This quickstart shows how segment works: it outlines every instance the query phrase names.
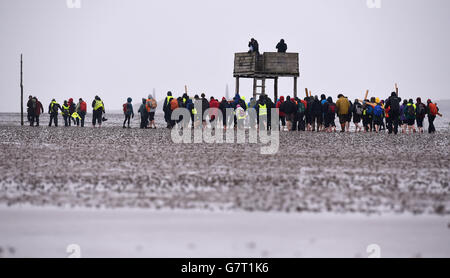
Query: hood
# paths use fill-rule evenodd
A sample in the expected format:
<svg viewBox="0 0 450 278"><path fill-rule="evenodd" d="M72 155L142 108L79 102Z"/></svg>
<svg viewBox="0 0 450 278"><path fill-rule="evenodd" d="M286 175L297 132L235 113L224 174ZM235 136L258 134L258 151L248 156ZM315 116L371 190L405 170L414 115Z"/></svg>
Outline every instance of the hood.
<svg viewBox="0 0 450 278"><path fill-rule="evenodd" d="M281 96L280 99L281 102L284 102L284 96Z"/></svg>
<svg viewBox="0 0 450 278"><path fill-rule="evenodd" d="M73 98L70 98L68 102L70 104L74 103L73 102Z"/></svg>
<svg viewBox="0 0 450 278"><path fill-rule="evenodd" d="M127 100L128 103L131 103L132 102L132 98L129 97Z"/></svg>

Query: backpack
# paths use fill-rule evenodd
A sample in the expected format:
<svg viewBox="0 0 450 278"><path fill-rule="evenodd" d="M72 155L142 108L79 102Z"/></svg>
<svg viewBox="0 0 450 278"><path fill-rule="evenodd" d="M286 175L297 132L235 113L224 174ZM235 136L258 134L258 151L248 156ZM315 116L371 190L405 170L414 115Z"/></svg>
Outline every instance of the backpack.
<svg viewBox="0 0 450 278"><path fill-rule="evenodd" d="M390 102L390 112L394 113L395 114L399 112L400 112L400 102L398 98L396 97L391 97Z"/></svg>
<svg viewBox="0 0 450 278"><path fill-rule="evenodd" d="M371 115L369 116L373 115L373 110L374 110L372 106L371 105L367 105L366 110L366 115Z"/></svg>
<svg viewBox="0 0 450 278"><path fill-rule="evenodd" d="M80 103L80 111L85 112L87 111L87 107L86 102L85 103L84 101Z"/></svg>
<svg viewBox="0 0 450 278"><path fill-rule="evenodd" d="M407 106L406 113L407 118L411 119L415 117L415 110L413 105L411 104Z"/></svg>
<svg viewBox="0 0 450 278"><path fill-rule="evenodd" d="M336 112L336 104L332 103L328 105L328 113L335 114Z"/></svg>
<svg viewBox="0 0 450 278"><path fill-rule="evenodd" d="M382 116L383 112L383 110L381 106L377 105L374 109L374 111L373 112L375 116L380 117Z"/></svg>
<svg viewBox="0 0 450 278"><path fill-rule="evenodd" d="M298 104L297 112L300 114L304 114L306 109L304 103L300 101Z"/></svg>
<svg viewBox="0 0 450 278"><path fill-rule="evenodd" d="M425 105L422 103L421 103L417 105L417 116L424 117L424 116L426 113Z"/></svg>
<svg viewBox="0 0 450 278"><path fill-rule="evenodd" d="M156 109L157 107L157 103L155 99L151 99L151 109Z"/></svg>
<svg viewBox="0 0 450 278"><path fill-rule="evenodd" d="M355 109L356 115L361 116L363 115L363 108L361 104L355 104Z"/></svg>
<svg viewBox="0 0 450 278"><path fill-rule="evenodd" d="M436 116L438 114L438 110L436 104L432 103L429 104L429 109L430 113L432 116Z"/></svg>
<svg viewBox="0 0 450 278"><path fill-rule="evenodd" d="M178 103L177 99L172 99L170 103L170 108L172 111L176 110L179 106L178 107Z"/></svg>
<svg viewBox="0 0 450 278"><path fill-rule="evenodd" d="M128 104L126 103L124 104L123 105L123 112L126 113L128 112Z"/></svg>
<svg viewBox="0 0 450 278"><path fill-rule="evenodd" d="M152 109L151 104L151 99L147 99L145 106L145 107L148 113L149 111L150 113L151 107Z"/></svg>

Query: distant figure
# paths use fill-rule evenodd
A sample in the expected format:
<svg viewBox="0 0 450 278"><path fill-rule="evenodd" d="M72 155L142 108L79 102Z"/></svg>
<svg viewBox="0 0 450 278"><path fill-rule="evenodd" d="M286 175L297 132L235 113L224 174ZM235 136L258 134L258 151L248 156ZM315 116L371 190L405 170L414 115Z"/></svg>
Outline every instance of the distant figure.
<svg viewBox="0 0 450 278"><path fill-rule="evenodd" d="M339 93L338 98L338 99L335 104L336 104L337 112L339 119L339 120L341 127L341 132L345 132L347 126L349 114L350 114L350 103L348 99L343 95Z"/></svg>
<svg viewBox="0 0 450 278"><path fill-rule="evenodd" d="M429 126L428 132L431 134L436 132L436 130L434 124L434 120L435 120L437 115L442 115L439 113L439 109L435 103L433 103L429 98L427 101L427 112L428 116Z"/></svg>
<svg viewBox="0 0 450 278"><path fill-rule="evenodd" d="M123 128L126 128L126 124L128 121L128 128L132 128L130 126L130 122L131 118L134 118L134 114L132 102L132 98L130 97L126 100L128 101L124 104L123 105L123 110L125 118L124 122L123 123Z"/></svg>
<svg viewBox="0 0 450 278"><path fill-rule="evenodd" d="M142 98L142 103L138 111L139 115L140 113L141 119L140 128L143 129L147 129L148 127L148 118L149 118L146 106L147 100L148 99Z"/></svg>
<svg viewBox="0 0 450 278"><path fill-rule="evenodd" d="M48 112L50 115L50 119L49 126L53 125L52 124L53 121L56 128L58 125L58 110L62 110L60 105L57 103L55 99L52 99L52 100L49 106Z"/></svg>
<svg viewBox="0 0 450 278"><path fill-rule="evenodd" d="M390 121L388 124L388 128L389 134L393 133L396 134L398 133L399 119L401 115L400 102L400 100L397 95L396 92L392 92L391 95L386 102L385 107L385 108L389 108L389 115Z"/></svg>
<svg viewBox="0 0 450 278"><path fill-rule="evenodd" d="M27 117L28 121L30 124L31 125L33 117L34 117L35 103L32 96L30 94L27 104Z"/></svg>
<svg viewBox="0 0 450 278"><path fill-rule="evenodd" d="M72 117L72 116L76 111L76 106L74 102L73 103L73 98L70 98L68 102L69 110L69 115L71 116L69 120L69 126L71 126L71 121L72 119L75 126L76 123L76 117Z"/></svg>
<svg viewBox="0 0 450 278"><path fill-rule="evenodd" d="M259 54L259 45L257 41L253 38L252 38L248 45L249 49L248 53L255 53Z"/></svg>
<svg viewBox="0 0 450 278"><path fill-rule="evenodd" d="M76 112L79 116L76 121L77 121L77 126L79 126L84 127L85 117L87 113L87 105L85 101L81 98L80 98L78 103L76 107Z"/></svg>
<svg viewBox="0 0 450 278"><path fill-rule="evenodd" d="M286 53L287 49L287 45L284 40L285 39L281 39L279 43L276 46L277 51L278 49L278 53Z"/></svg>
<svg viewBox="0 0 450 278"><path fill-rule="evenodd" d="M42 105L40 101L35 97L33 98L35 101L35 106L34 115L31 122L31 126L34 126L34 122L36 122L36 125L38 128L39 124L39 118L41 113L44 113L44 110Z"/></svg>
<svg viewBox="0 0 450 278"><path fill-rule="evenodd" d="M163 105L164 117L167 124L167 128L171 128L171 118L170 101L173 99L172 92L169 91Z"/></svg>
<svg viewBox="0 0 450 278"><path fill-rule="evenodd" d="M67 100L65 100L62 106L62 115L64 120L65 126L66 127L70 126L71 116L69 110L70 108Z"/></svg>
<svg viewBox="0 0 450 278"><path fill-rule="evenodd" d="M157 129L156 128L155 121L154 119L157 106L157 102L153 97L152 95L148 95L148 98L146 104L147 111L149 112L149 128Z"/></svg>
<svg viewBox="0 0 450 278"><path fill-rule="evenodd" d="M103 120L103 115L105 112L104 104L100 97L96 96L92 103L93 112L92 123L95 128L96 122L98 122L98 125L100 128Z"/></svg>
<svg viewBox="0 0 450 278"><path fill-rule="evenodd" d="M203 93L202 92L201 97L202 119L203 129L205 129L207 125L206 121L205 112L210 108L210 104L206 98L205 94Z"/></svg>

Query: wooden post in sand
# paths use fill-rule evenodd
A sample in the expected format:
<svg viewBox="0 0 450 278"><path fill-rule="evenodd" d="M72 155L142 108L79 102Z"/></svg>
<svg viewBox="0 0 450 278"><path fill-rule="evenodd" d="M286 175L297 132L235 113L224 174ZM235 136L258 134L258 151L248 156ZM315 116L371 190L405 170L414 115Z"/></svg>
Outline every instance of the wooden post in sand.
<svg viewBox="0 0 450 278"><path fill-rule="evenodd" d="M22 60L23 56L21 53L20 70L20 79L21 97L21 124L23 127L24 123L24 119L23 102L23 58Z"/></svg>

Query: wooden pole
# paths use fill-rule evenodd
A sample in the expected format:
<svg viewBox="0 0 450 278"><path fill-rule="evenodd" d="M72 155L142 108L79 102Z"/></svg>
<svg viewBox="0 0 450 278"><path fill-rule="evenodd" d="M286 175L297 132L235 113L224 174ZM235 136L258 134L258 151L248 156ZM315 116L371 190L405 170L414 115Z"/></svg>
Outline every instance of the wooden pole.
<svg viewBox="0 0 450 278"><path fill-rule="evenodd" d="M263 77L262 81L262 85L261 90L262 95L265 95L265 81L266 81Z"/></svg>
<svg viewBox="0 0 450 278"><path fill-rule="evenodd" d="M297 77L294 77L294 98L297 98Z"/></svg>
<svg viewBox="0 0 450 278"><path fill-rule="evenodd" d="M188 89L186 84L185 87L185 93L188 94Z"/></svg>
<svg viewBox="0 0 450 278"><path fill-rule="evenodd" d="M240 89L239 78L240 77L236 77L236 83L235 87L236 85L235 94L239 94Z"/></svg>
<svg viewBox="0 0 450 278"><path fill-rule="evenodd" d="M20 79L21 97L21 124L23 127L24 123L24 119L23 98L23 56L21 53L20 70Z"/></svg>
<svg viewBox="0 0 450 278"><path fill-rule="evenodd" d="M278 98L278 78L277 76L274 80L274 102L276 102Z"/></svg>
<svg viewBox="0 0 450 278"><path fill-rule="evenodd" d="M305 90L306 97L309 97L308 93L308 89L306 87Z"/></svg>
<svg viewBox="0 0 450 278"><path fill-rule="evenodd" d="M369 90L366 90L366 94L365 95L364 100L367 100L369 92Z"/></svg>
<svg viewBox="0 0 450 278"><path fill-rule="evenodd" d="M256 100L257 86L257 81L255 77L253 80L253 96L254 100Z"/></svg>
<svg viewBox="0 0 450 278"><path fill-rule="evenodd" d="M313 91L309 90L309 96L312 97L312 92Z"/></svg>
<svg viewBox="0 0 450 278"><path fill-rule="evenodd" d="M397 83L395 83L395 91L398 98L399 95L399 91Z"/></svg>

